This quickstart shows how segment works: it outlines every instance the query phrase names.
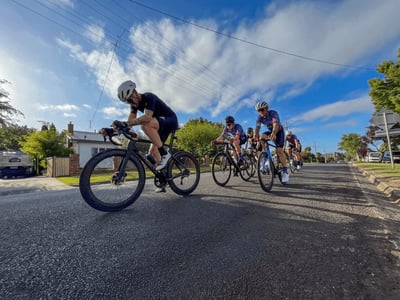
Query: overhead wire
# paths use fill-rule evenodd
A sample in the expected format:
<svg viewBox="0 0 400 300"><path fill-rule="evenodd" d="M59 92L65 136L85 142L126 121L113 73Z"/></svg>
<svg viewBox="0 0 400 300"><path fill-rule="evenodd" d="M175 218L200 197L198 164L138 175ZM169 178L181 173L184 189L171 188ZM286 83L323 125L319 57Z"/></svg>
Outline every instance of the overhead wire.
<svg viewBox="0 0 400 300"><path fill-rule="evenodd" d="M207 27L187 20L150 6L134 0L128 0L137 5L166 16L204 30L212 32L222 36L248 44L254 46L286 55L310 61L337 66L355 69L368 70L376 70L368 67L361 66L357 66L329 61L310 57L294 53L287 51L274 48L263 45L241 38Z"/></svg>

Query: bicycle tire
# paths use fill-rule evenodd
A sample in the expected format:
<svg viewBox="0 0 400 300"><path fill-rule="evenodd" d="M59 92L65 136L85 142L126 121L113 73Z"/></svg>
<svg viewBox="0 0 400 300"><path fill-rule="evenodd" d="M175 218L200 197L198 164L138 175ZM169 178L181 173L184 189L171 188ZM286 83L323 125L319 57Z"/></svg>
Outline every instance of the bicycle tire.
<svg viewBox="0 0 400 300"><path fill-rule="evenodd" d="M272 159L269 157L268 159L265 152L263 152L259 154L257 165L258 179L262 189L267 192L271 191L273 185L275 168Z"/></svg>
<svg viewBox="0 0 400 300"><path fill-rule="evenodd" d="M214 156L212 164L212 175L215 183L220 186L225 186L228 182L231 176L232 170L232 166L230 161L228 158L227 154L224 152L219 152Z"/></svg>
<svg viewBox="0 0 400 300"><path fill-rule="evenodd" d="M252 167L251 171L252 169L251 177L254 177L256 175L257 165L257 156L254 154L249 154L252 166Z"/></svg>
<svg viewBox="0 0 400 300"><path fill-rule="evenodd" d="M288 154L286 153L285 153L288 165L290 170L292 174L295 173L296 169L294 161L294 156L291 160Z"/></svg>
<svg viewBox="0 0 400 300"><path fill-rule="evenodd" d="M243 154L241 163L239 166L240 171L239 173L241 178L245 181L249 181L250 179L253 175L253 167L250 156L247 154Z"/></svg>
<svg viewBox="0 0 400 300"><path fill-rule="evenodd" d="M85 202L93 208L106 212L112 212L119 211L133 204L138 198L144 189L146 177L145 176L145 170L142 163L133 155L129 156L126 167L124 171L124 180L117 183L115 180L118 168L127 154L127 150L121 149L108 149L94 156L87 162L82 171L80 177L79 186L80 192Z"/></svg>
<svg viewBox="0 0 400 300"><path fill-rule="evenodd" d="M176 194L181 195L187 195L191 193L195 190L199 183L200 177L200 165L196 158L191 154L187 152L181 151L174 154L168 165L168 183L171 188Z"/></svg>

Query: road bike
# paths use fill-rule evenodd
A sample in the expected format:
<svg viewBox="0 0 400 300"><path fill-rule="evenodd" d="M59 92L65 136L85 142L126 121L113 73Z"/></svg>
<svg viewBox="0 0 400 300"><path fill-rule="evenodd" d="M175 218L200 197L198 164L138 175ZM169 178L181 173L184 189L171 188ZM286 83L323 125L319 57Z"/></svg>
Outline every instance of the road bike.
<svg viewBox="0 0 400 300"><path fill-rule="evenodd" d="M299 170L297 166L301 166L301 162L299 161L298 160L296 155L289 155L289 153L285 151L286 156L288 164L289 170L290 168L291 173L299 172ZM296 150L291 150L294 151Z"/></svg>
<svg viewBox="0 0 400 300"><path fill-rule="evenodd" d="M288 166L292 174L296 172L297 170L297 164L296 166L297 161L295 156L293 155L290 156L289 153L285 152L286 157L288 164Z"/></svg>
<svg viewBox="0 0 400 300"><path fill-rule="evenodd" d="M250 168L251 173L251 177L254 177L256 173L257 167L258 153L257 149L259 148L249 148L244 150L245 151L244 153L250 158L251 166L251 170Z"/></svg>
<svg viewBox="0 0 400 300"><path fill-rule="evenodd" d="M274 144L269 143L269 139L263 139L260 141L265 144L265 149L259 155L257 165L258 179L261 187L264 191L269 192L272 188L275 176L278 176L279 180L283 185L282 179L283 167L281 163L278 155L272 155L270 150L270 146L276 148Z"/></svg>
<svg viewBox="0 0 400 300"><path fill-rule="evenodd" d="M172 190L179 195L187 195L193 192L199 184L200 176L200 166L196 158L190 153L183 151L174 151L173 146L174 140L176 140L175 131L170 134L170 140L167 146L172 155L164 169L160 170L155 169L157 166L151 162L144 152L142 152L136 143L142 143L151 144L150 140L138 137L137 133L133 132L129 128L125 128L120 121L113 121L118 130L110 128L101 129L106 133L105 142L108 136L109 141L116 145L121 146L120 136L126 137L128 143L126 149L109 149L99 153L91 158L86 164L81 172L79 186L81 195L88 205L98 210L108 212L113 212L121 210L133 204L139 197L144 189L146 178L146 166L154 175L154 183L156 187L163 188L168 184Z"/></svg>
<svg viewBox="0 0 400 300"><path fill-rule="evenodd" d="M254 174L254 166L251 161L250 156L246 153L242 155L242 159L237 163L230 153L235 150L234 149L230 142L231 136L225 134L225 138L223 142L219 142L215 143L223 146L221 151L220 151L214 156L212 164L212 175L215 183L221 186L224 186L228 183L233 171L236 176L238 173L243 180L248 181Z"/></svg>

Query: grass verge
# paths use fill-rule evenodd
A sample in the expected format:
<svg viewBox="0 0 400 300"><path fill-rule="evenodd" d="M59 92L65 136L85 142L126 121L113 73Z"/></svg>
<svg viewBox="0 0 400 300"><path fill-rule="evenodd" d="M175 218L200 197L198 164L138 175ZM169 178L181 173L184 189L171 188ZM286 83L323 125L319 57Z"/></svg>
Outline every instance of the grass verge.
<svg viewBox="0 0 400 300"><path fill-rule="evenodd" d="M394 168L393 169L391 164L377 163L356 162L353 164L364 170L385 182L389 185L395 188L400 189L400 164L394 164Z"/></svg>

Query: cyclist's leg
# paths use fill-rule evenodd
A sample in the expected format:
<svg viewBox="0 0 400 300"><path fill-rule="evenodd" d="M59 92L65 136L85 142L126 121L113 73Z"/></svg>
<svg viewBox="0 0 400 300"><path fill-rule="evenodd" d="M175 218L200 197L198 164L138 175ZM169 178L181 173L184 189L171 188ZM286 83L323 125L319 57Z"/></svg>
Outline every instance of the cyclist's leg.
<svg viewBox="0 0 400 300"><path fill-rule="evenodd" d="M152 118L150 122L141 125L141 128L143 131L149 138L152 142L150 146L149 151L158 163L160 160L160 154L158 150L158 148L162 146L162 142L159 134L158 131L160 129L160 125L158 120L156 119L158 118Z"/></svg>
<svg viewBox="0 0 400 300"><path fill-rule="evenodd" d="M235 137L232 141L232 143L234 147L234 149L233 153L234 157L236 160L237 161L239 161L239 159L241 151L240 142L239 137L235 136Z"/></svg>
<svg viewBox="0 0 400 300"><path fill-rule="evenodd" d="M284 134L283 130L281 130L277 133L275 141L276 149L278 156L281 162L283 167L287 169L287 161L286 156L283 150L284 142Z"/></svg>

